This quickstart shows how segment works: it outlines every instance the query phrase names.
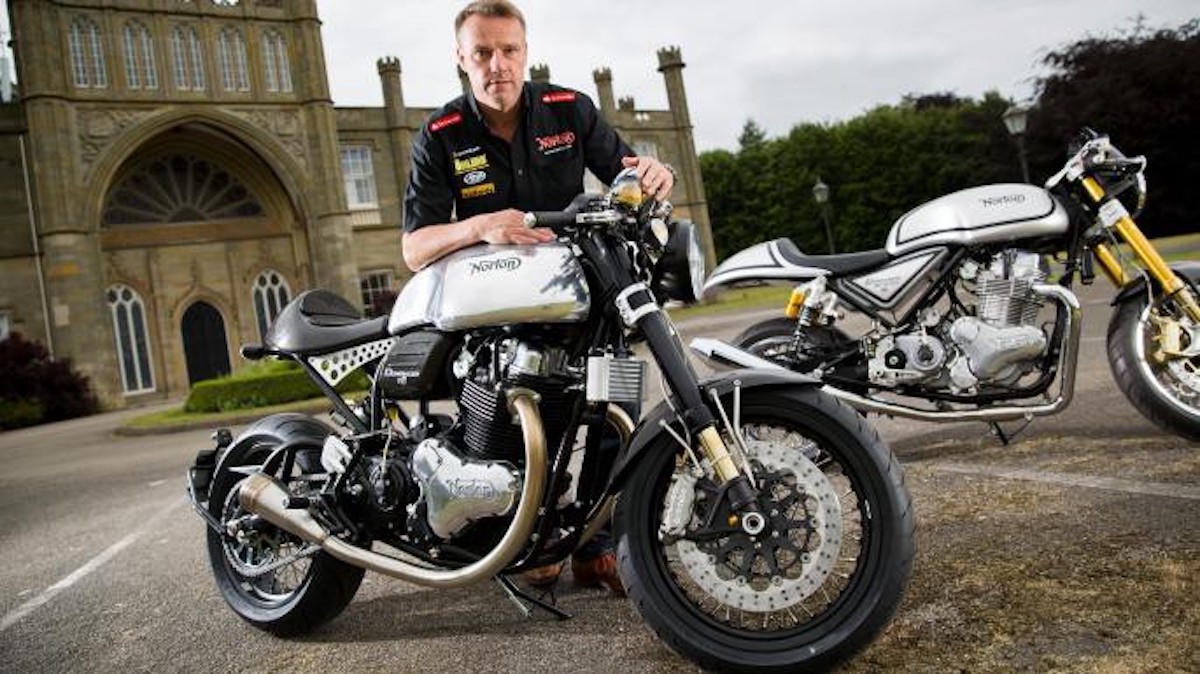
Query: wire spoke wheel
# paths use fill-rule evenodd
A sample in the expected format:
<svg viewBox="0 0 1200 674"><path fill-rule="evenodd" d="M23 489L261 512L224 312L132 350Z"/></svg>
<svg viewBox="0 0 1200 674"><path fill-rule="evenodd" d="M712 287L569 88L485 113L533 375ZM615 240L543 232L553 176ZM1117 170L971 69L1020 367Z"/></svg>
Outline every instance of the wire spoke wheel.
<svg viewBox="0 0 1200 674"><path fill-rule="evenodd" d="M223 549L231 571L243 579L237 584L247 596L266 605L277 605L287 601L302 588L312 567L311 558L304 556L278 567L279 563L294 557L305 548L304 543L295 537L247 513L238 502L239 482L226 496L222 521L243 523L236 527L236 533L226 533L223 537Z"/></svg>
<svg viewBox="0 0 1200 674"><path fill-rule="evenodd" d="M1200 356L1186 354L1195 352L1200 330L1170 302L1150 304L1144 296L1123 301L1114 311L1109 323L1107 348L1110 366L1119 388L1142 415L1162 428L1187 438L1200 440Z"/></svg>

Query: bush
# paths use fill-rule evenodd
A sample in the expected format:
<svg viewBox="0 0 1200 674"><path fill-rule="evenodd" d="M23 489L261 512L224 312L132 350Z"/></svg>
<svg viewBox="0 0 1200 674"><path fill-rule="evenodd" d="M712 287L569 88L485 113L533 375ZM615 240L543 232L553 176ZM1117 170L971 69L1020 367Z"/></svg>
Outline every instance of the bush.
<svg viewBox="0 0 1200 674"><path fill-rule="evenodd" d="M72 369L69 359L53 360L44 345L28 340L18 333L12 333L7 340L0 342L0 429L10 429L93 414L98 410L99 404L86 377Z"/></svg>
<svg viewBox="0 0 1200 674"><path fill-rule="evenodd" d="M319 397L322 392L303 369L292 361L264 361L253 365L236 374L216 379L199 382L192 387L184 406L184 412L198 413L248 409ZM360 370L340 382L336 389L341 392L367 389L370 381Z"/></svg>

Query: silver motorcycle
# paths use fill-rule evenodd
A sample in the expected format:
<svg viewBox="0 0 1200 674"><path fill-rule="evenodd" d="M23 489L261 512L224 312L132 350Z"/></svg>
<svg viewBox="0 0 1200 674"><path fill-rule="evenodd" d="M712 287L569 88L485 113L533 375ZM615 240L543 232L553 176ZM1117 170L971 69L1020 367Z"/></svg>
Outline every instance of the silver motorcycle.
<svg viewBox="0 0 1200 674"><path fill-rule="evenodd" d="M1146 200L1145 157L1128 158L1105 137L1085 129L1078 149L1044 187L1002 183L958 191L915 208L893 224L883 249L832 256L806 256L787 238L751 246L723 262L706 282L705 293L747 282L788 282L796 285L782 317L754 324L729 343L697 338L691 347L719 364L787 369L820 378L826 391L862 411L936 422L974 420L991 423L1002 439L1009 437L999 423L1059 413L1071 402L1079 348L1081 307L1071 287L1075 279L1091 284L1097 264L1117 289L1107 336L1107 355L1119 388L1144 416L1169 432L1200 440L1200 262L1168 265L1134 222ZM1062 261L1063 273L1051 280L1049 259Z"/></svg>
<svg viewBox="0 0 1200 674"><path fill-rule="evenodd" d="M661 303L694 300L703 278L703 258L692 223L669 220L670 205L644 201L635 173L625 172L604 196L581 196L565 212L528 214L529 224L553 227L560 241L540 246L476 246L453 253L415 275L402 291L390 316L364 320L348 302L326 291L306 291L284 309L260 345L242 348L246 358L279 357L298 362L331 399L334 427L306 414L275 414L256 422L238 436L218 430L215 447L200 450L188 477L194 509L207 521L207 550L218 589L235 613L255 627L282 636L302 634L336 617L353 598L366 569L427 587L460 587L495 579L526 613L534 607L568 617L514 582L513 574L565 559L612 517L621 578L642 616L673 649L707 668L759 673L826 668L851 656L877 635L894 613L910 574L914 551L914 514L899 466L888 448L852 409L822 392L817 381L788 372L743 370L700 381ZM643 340L656 363L665 399L635 423L648 374L630 347ZM333 387L356 369L368 373L372 388L362 400L346 400Z"/></svg>

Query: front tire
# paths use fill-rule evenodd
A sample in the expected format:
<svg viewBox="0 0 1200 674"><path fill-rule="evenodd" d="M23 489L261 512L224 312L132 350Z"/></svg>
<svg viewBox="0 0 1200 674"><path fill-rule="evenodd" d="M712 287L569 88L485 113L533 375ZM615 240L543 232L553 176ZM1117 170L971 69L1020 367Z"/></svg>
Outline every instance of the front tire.
<svg viewBox="0 0 1200 674"><path fill-rule="evenodd" d="M760 505L769 522L765 532L754 538L735 528L721 539L701 529L712 492L680 456L670 437L654 443L622 489L615 516L619 534L618 561L629 595L648 624L674 650L708 669L748 672L787 672L828 668L852 656L871 642L893 616L910 576L915 548L915 517L899 464L875 431L854 410L812 387L749 390L742 394L741 421L759 487ZM685 520L687 534L678 533Z"/></svg>
<svg viewBox="0 0 1200 674"><path fill-rule="evenodd" d="M279 636L291 636L309 632L339 615L352 599L363 578L364 570L340 561L321 551L273 570L264 569L302 549L304 542L264 521L259 521L240 529L237 535L207 530L207 546L210 563L218 587L229 606L245 621L258 628ZM323 440L330 430L310 417L296 414L280 414L265 418L252 425L233 443L222 461L209 495L209 512L223 525L240 518L252 517L238 503L238 490L247 476L236 469L261 467L272 451L286 443L299 443L294 469L289 476L274 476L298 491L305 489L304 473L321 472L319 457Z"/></svg>
<svg viewBox="0 0 1200 674"><path fill-rule="evenodd" d="M1156 318L1184 320L1161 304L1150 304L1144 293L1121 303L1112 314L1107 335L1107 348L1110 366L1119 388L1141 414L1164 430L1194 440L1200 440L1200 357L1176 358L1160 364L1154 362L1150 354L1159 330L1155 323Z"/></svg>

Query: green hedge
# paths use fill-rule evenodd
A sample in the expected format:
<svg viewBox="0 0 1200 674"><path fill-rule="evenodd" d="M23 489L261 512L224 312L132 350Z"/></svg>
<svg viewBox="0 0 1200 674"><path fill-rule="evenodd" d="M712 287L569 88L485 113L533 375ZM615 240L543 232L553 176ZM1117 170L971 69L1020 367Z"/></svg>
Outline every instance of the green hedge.
<svg viewBox="0 0 1200 674"><path fill-rule="evenodd" d="M213 412L255 408L322 396L320 389L296 363L280 361L267 361L248 368L234 375L200 382L193 386L183 408L187 412ZM369 389L369 380L361 371L357 371L337 385L338 392Z"/></svg>

